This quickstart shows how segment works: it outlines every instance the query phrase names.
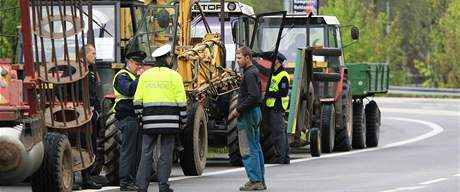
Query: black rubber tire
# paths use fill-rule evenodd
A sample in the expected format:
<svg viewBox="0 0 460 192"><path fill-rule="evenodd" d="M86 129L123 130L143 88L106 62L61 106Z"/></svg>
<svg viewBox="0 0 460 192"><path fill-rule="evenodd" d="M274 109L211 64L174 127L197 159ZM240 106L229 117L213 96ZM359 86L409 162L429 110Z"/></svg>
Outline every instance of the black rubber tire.
<svg viewBox="0 0 460 192"><path fill-rule="evenodd" d="M335 143L334 150L339 151L350 151L352 148L352 134L353 129L352 120L352 101L351 90L350 88L351 84L348 79L348 75L344 75L341 98L338 103L340 105L336 107L341 107L340 113L336 114L340 118L336 132L335 139Z"/></svg>
<svg viewBox="0 0 460 192"><path fill-rule="evenodd" d="M354 149L362 149L366 147L366 120L364 116L364 107L362 99L358 99L353 102L353 136L352 145Z"/></svg>
<svg viewBox="0 0 460 192"><path fill-rule="evenodd" d="M187 117L188 122L181 139L182 139L182 145L185 147L180 156L180 164L184 175L189 176L194 176L201 175L203 172L206 164L206 160L208 145L207 146L208 141L207 128L207 117L202 105L198 103L193 103Z"/></svg>
<svg viewBox="0 0 460 192"><path fill-rule="evenodd" d="M121 137L121 133L120 129L116 126L117 120L114 113L110 113L107 118L105 122L105 136L103 141L104 143L104 167L105 175L108 181L108 185L119 185L119 159L120 155Z"/></svg>
<svg viewBox="0 0 460 192"><path fill-rule="evenodd" d="M333 105L329 103L325 103L321 105L320 130L321 132L321 148L322 152L326 153L330 153L332 152L334 148L335 128L335 112L334 105Z"/></svg>
<svg viewBox="0 0 460 192"><path fill-rule="evenodd" d="M279 162L275 162L275 155L276 155L275 151L275 147L273 142L271 138L272 137L271 132L268 127L265 127L261 126L261 130L260 141L261 146L264 157L264 162L268 164L276 163L280 163Z"/></svg>
<svg viewBox="0 0 460 192"><path fill-rule="evenodd" d="M317 128L312 128L310 131L310 152L313 157L320 157L321 155L321 134L319 129Z"/></svg>
<svg viewBox="0 0 460 192"><path fill-rule="evenodd" d="M234 117L233 118L229 118L227 121L227 137L228 155L230 160L230 164L233 166L242 166L242 159L239 148L238 130L237 127L237 119L238 118ZM229 107L229 114L235 109L237 105L238 93L234 91Z"/></svg>
<svg viewBox="0 0 460 192"><path fill-rule="evenodd" d="M366 105L365 109L366 119L366 143L367 147L374 147L378 146L380 131L380 122L381 114L379 109L375 101L371 101Z"/></svg>
<svg viewBox="0 0 460 192"><path fill-rule="evenodd" d="M98 127L97 131L93 126L93 130L96 130L96 142L95 157L95 161L91 167L91 175L99 175L101 172L104 166L104 148L105 128L105 121L107 117L106 115L97 119L97 123Z"/></svg>
<svg viewBox="0 0 460 192"><path fill-rule="evenodd" d="M45 152L42 164L40 168L33 174L32 179L32 191L37 192L68 192L72 191L73 181L72 166L72 149L68 139L66 135L50 132L46 134L43 142L44 146Z"/></svg>

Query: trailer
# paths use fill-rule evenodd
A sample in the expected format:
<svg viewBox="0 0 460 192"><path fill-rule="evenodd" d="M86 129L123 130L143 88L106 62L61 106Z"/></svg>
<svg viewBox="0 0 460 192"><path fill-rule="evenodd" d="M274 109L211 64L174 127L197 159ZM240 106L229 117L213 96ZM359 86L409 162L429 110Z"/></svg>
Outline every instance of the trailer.
<svg viewBox="0 0 460 192"><path fill-rule="evenodd" d="M377 103L373 100L369 100L368 97L371 97L377 94L387 93L389 86L389 65L385 63L378 63L372 64L361 63L357 64L346 64L352 84L351 89L353 100L353 140L352 144L354 149L361 149L367 147L376 147L379 141L381 118L381 114ZM365 105L364 104L366 99L370 101Z"/></svg>

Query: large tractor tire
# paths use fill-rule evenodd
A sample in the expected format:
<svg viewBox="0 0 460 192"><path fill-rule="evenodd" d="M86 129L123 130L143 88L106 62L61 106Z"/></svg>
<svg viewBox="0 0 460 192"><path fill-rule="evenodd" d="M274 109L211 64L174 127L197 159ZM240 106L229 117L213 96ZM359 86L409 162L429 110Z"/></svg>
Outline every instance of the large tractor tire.
<svg viewBox="0 0 460 192"><path fill-rule="evenodd" d="M107 118L105 122L105 126L106 128L105 132L104 145L104 168L107 179L110 185L119 185L119 160L120 154L121 136L121 132L117 126L116 127L117 121L114 113L110 113Z"/></svg>
<svg viewBox="0 0 460 192"><path fill-rule="evenodd" d="M97 124L98 128L93 127L93 135L95 132L96 136L96 143L97 143L95 151L95 161L91 167L91 175L100 175L104 165L104 148L105 128L105 117L100 117L98 118L97 119Z"/></svg>
<svg viewBox="0 0 460 192"><path fill-rule="evenodd" d="M198 103L192 103L191 110L188 114L188 119L187 125L182 136L182 145L185 147L180 156L180 164L183 171L184 175L189 176L195 176L200 175L203 173L206 163L206 159L208 146L207 123L207 117L202 105Z"/></svg>
<svg viewBox="0 0 460 192"><path fill-rule="evenodd" d="M334 105L329 103L325 103L321 105L320 130L321 132L321 146L322 152L326 153L330 153L332 152L334 148L335 128L335 112Z"/></svg>
<svg viewBox="0 0 460 192"><path fill-rule="evenodd" d="M350 86L351 84L349 80L347 75L344 76L341 98L337 104L341 105L336 107L341 107L340 113L336 115L341 119L337 121L338 125L336 132L335 139L335 144L334 149L337 151L350 151L352 148L352 128L353 130L352 123L352 99Z"/></svg>
<svg viewBox="0 0 460 192"><path fill-rule="evenodd" d="M319 157L321 154L321 137L320 130L317 128L312 128L310 131L310 152L313 157Z"/></svg>
<svg viewBox="0 0 460 192"><path fill-rule="evenodd" d="M369 147L374 147L378 146L380 131L380 122L381 114L379 109L375 101L370 101L366 106L365 110L366 118L366 145Z"/></svg>
<svg viewBox="0 0 460 192"><path fill-rule="evenodd" d="M37 192L68 192L72 191L73 181L72 166L73 168L72 155L72 149L68 139L65 135L53 132L49 132L44 139L45 155L41 167L36 171L32 177L32 191Z"/></svg>
<svg viewBox="0 0 460 192"><path fill-rule="evenodd" d="M228 153L230 161L231 166L242 166L242 159L239 148L239 141L237 125L237 117L233 117L228 119L227 124L227 139ZM235 92L232 97L231 100L229 108L229 114L236 108L237 104L238 97L238 93Z"/></svg>
<svg viewBox="0 0 460 192"><path fill-rule="evenodd" d="M364 107L362 99L358 99L353 102L353 136L352 145L354 149L362 149L366 147L366 120L364 116Z"/></svg>
<svg viewBox="0 0 460 192"><path fill-rule="evenodd" d="M272 134L268 127L266 127L267 125L261 127L261 134L260 141L262 150L264 157L264 162L268 164L276 163L275 160L275 155L276 155L274 142L273 142L272 138Z"/></svg>

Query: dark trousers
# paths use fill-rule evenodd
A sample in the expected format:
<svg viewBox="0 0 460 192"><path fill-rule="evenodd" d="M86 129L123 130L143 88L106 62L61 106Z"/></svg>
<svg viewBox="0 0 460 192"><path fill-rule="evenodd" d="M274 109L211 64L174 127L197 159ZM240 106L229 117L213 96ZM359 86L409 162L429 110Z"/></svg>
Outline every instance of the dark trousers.
<svg viewBox="0 0 460 192"><path fill-rule="evenodd" d="M134 184L140 157L140 152L142 140L139 128L139 123L137 117L126 116L121 119L119 119L118 123L118 127L121 131L122 134L120 150L119 169L120 186L125 186L129 184Z"/></svg>
<svg viewBox="0 0 460 192"><path fill-rule="evenodd" d="M157 171L159 190L162 191L167 190L169 187L168 180L171 173L174 144L176 135L172 134L156 135L158 134L150 135L144 134L143 137L142 152L141 159L139 167L136 178L136 184L139 189L138 191L148 191L148 189L151 173L152 175L152 165L154 148L157 143L157 139L161 139L160 144L159 158L157 164Z"/></svg>
<svg viewBox="0 0 460 192"><path fill-rule="evenodd" d="M263 112L263 127L268 128L271 133L269 138L273 142L275 150L275 155L272 162L267 163L276 163L281 164L288 163L290 159L289 154L289 148L287 132L284 116L285 116L285 112L271 109L265 108Z"/></svg>

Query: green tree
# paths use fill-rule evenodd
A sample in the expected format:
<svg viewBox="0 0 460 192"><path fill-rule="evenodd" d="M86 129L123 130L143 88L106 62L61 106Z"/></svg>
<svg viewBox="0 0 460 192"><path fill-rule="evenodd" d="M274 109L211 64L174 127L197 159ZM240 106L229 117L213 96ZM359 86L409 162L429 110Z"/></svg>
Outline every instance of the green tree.
<svg viewBox="0 0 460 192"><path fill-rule="evenodd" d="M20 21L19 11L18 7L19 5L17 0L0 0L0 17L2 17L3 24L3 28L0 32L0 58L14 58L18 40L17 33L17 27Z"/></svg>

